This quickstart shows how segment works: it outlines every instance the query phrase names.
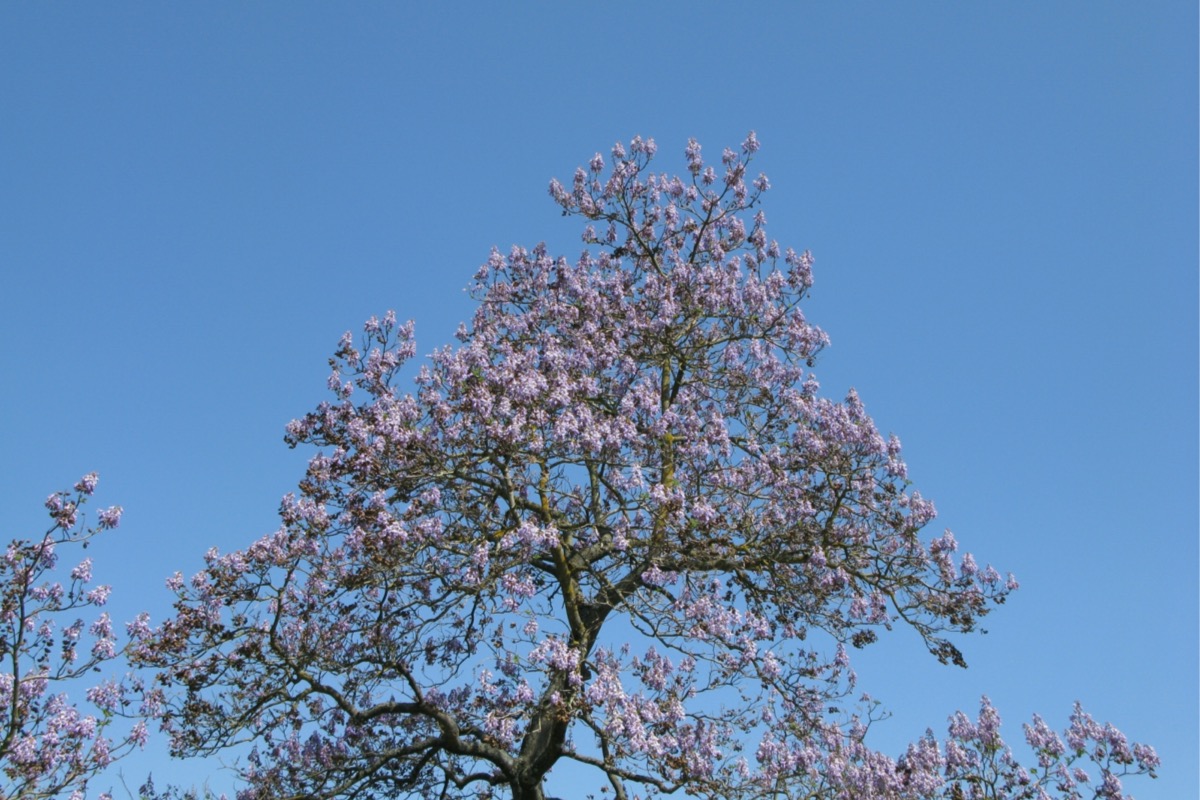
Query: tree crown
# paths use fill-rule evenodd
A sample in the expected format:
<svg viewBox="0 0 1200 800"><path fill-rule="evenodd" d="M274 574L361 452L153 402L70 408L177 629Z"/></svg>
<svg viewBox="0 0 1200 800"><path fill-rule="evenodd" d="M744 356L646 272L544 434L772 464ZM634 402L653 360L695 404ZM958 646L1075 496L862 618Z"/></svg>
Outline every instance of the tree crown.
<svg viewBox="0 0 1200 800"><path fill-rule="evenodd" d="M769 180L747 176L758 145L754 133L710 166L690 140L682 177L653 172L655 142L638 138L576 171L569 187L552 180L549 193L565 215L583 217L584 252L574 261L552 257L544 246L493 253L475 275L476 314L454 345L435 351L408 393L397 388L403 367L416 354L412 327L390 314L367 322L360 343L347 333L330 363L332 399L288 426L287 441L319 447L296 494L283 499L280 529L239 552L211 554L193 579L174 578L176 616L140 638L139 659L158 668L165 723L177 755L209 754L244 741L256 744L244 766L245 798L486 796L501 786L519 800L543 797L546 774L563 759L594 769L598 786L620 798L681 792L700 797L897 796L943 785L947 763L930 737L897 763L862 748L863 721L840 709L854 682L847 654L899 622L915 629L940 661L965 665L947 634L970 631L1016 584L962 554L950 532L923 540L934 506L909 487L898 440L881 436L853 391L842 403L823 398L810 370L827 337L800 309L812 281L812 258L770 240L760 203Z"/></svg>

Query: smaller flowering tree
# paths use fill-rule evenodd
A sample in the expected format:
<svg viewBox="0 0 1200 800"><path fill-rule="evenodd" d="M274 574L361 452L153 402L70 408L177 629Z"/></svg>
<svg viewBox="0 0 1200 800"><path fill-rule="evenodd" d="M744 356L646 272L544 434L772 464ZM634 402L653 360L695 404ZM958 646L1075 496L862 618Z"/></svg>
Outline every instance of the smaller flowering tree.
<svg viewBox="0 0 1200 800"><path fill-rule="evenodd" d="M1160 761L1153 748L1144 744L1130 744L1124 734L1110 724L1100 725L1076 703L1068 727L1061 738L1037 715L1024 727L1025 741L1036 754L1038 766L1027 769L1019 763L1000 735L1000 717L986 696L982 699L979 718L974 721L960 711L951 718L943 757L937 763L946 779L938 796L956 800L1133 800L1124 791L1121 779L1131 775L1154 775ZM919 760L912 747L900 764L902 772L913 772ZM1083 767L1087 762L1094 773Z"/></svg>
<svg viewBox="0 0 1200 800"><path fill-rule="evenodd" d="M1037 767L1024 767L1000 734L1001 717L985 695L976 720L960 711L951 716L945 741L939 741L930 730L897 760L871 749L865 740L869 724L855 718L846 728L830 724L804 746L790 746L770 738L758 748L757 758L762 768L759 784L763 791L745 797L820 800L1133 800L1133 796L1124 793L1123 778L1139 775L1155 777L1160 761L1152 746L1128 742L1124 734L1110 724L1099 724L1076 703L1068 728L1060 736L1037 714L1024 728L1024 740L1036 757Z"/></svg>
<svg viewBox="0 0 1200 800"><path fill-rule="evenodd" d="M80 510L95 490L98 478L94 472L76 482L73 492L55 492L45 502L53 523L40 538L11 540L0 563L0 798L84 798L88 781L122 755L145 741L145 723L139 720L122 736L112 737L108 726L125 712L138 688L136 680L105 679L97 683L90 679L121 654L109 615L99 610L109 598L110 586L92 584L92 562L86 557L68 567L62 563L66 551L85 548L95 535L118 526L123 511L118 505L97 512L95 526L84 526ZM83 688L87 707L83 710L61 690Z"/></svg>

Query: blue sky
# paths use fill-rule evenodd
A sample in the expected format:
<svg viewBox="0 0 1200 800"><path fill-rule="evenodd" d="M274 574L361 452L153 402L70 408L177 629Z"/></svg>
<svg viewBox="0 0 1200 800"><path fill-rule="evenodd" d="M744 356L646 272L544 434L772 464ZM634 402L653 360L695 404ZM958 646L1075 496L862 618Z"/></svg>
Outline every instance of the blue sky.
<svg viewBox="0 0 1200 800"><path fill-rule="evenodd" d="M0 422L7 537L41 530L40 499L92 469L101 472L100 502L126 506L123 526L96 550L97 575L115 585L114 616L165 612L165 576L195 570L206 548L234 549L275 528L278 498L293 487L309 454L286 450L282 426L324 399L326 360L341 333L390 308L415 321L421 353L442 345L473 310L462 289L491 247L547 241L556 252L578 254L578 225L560 218L545 185L619 139L654 136L662 166L681 171L688 136L714 154L755 128L764 147L755 164L773 180L765 206L774 238L814 252L816 282L808 313L833 339L816 372L835 397L854 385L881 427L902 437L914 482L968 550L1019 577L1024 588L988 621L989 634L964 642L969 671L938 666L912 637L898 634L858 658L861 685L895 712L875 741L891 752L989 693L1013 739L1034 710L1061 728L1074 700L1161 751L1162 778L1132 787L1141 800L1194 797L1197 787L1197 9L1190 2L1101 2L656 4L585 8L582 4L4 4L0 17ZM168 766L150 755L124 764L127 776L208 775L214 765Z"/></svg>

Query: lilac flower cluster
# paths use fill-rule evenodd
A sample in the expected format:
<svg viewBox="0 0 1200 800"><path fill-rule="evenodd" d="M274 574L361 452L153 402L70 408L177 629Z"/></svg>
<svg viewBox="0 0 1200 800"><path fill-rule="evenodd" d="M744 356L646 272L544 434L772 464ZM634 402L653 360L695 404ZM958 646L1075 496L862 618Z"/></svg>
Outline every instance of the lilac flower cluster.
<svg viewBox="0 0 1200 800"><path fill-rule="evenodd" d="M771 182L748 171L759 144L753 133L711 165L689 140L683 176L653 171L656 143L640 137L595 157L548 191L565 215L581 217L584 252L572 262L541 246L492 251L470 287L479 306L453 345L434 351L409 393L399 390L401 372L416 353L412 328L391 313L342 338L331 362L330 399L287 427L287 442L318 447L295 494L283 499L280 529L237 553L210 553L193 579L172 578L176 614L156 628L138 625L136 659L158 670L162 721L177 755L207 755L252 740L240 798L489 797L500 788L516 800L543 800L545 775L562 759L588 766L617 799L683 793L697 797L1040 797L1037 791L1069 791L1059 768L1077 752L1102 765L1103 780L1153 768L1152 752L1120 745L1115 733L1082 751L1037 744L1042 771L1022 773L999 740L989 705L977 723L958 717L944 746L928 735L897 760L872 751L864 741L869 722L844 710L857 682L848 655L898 624L912 627L937 659L966 665L951 636L972 631L1017 583L959 550L953 534L924 535L935 506L909 486L898 439L881 435L854 391L841 402L822 397L812 369L828 338L800 308L813 283L812 258L771 240L760 203ZM1097 732L1081 721L1077 737L1095 743Z"/></svg>

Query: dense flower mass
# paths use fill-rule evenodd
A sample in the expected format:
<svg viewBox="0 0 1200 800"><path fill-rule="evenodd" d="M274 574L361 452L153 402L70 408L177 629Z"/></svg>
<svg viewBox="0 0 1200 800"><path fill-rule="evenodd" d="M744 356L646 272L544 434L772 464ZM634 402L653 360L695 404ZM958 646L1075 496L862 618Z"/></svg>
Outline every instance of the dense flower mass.
<svg viewBox="0 0 1200 800"><path fill-rule="evenodd" d="M1082 721L1065 747L1033 725L1041 772L1021 771L997 735L998 718L986 703L977 723L957 716L945 745L928 735L897 760L871 751L863 741L867 722L852 714L855 681L848 654L898 623L913 628L940 661L965 664L949 634L968 632L1017 584L959 550L953 535L922 536L935 507L909 486L898 440L882 436L853 392L840 403L821 396L811 368L827 339L800 308L813 281L811 256L771 240L760 202L771 183L748 171L759 144L753 134L711 164L696 141L687 143L682 177L652 170L656 144L640 137L592 159L549 193L565 214L582 218L583 253L574 261L552 256L544 245L493 252L474 277L477 311L454 345L435 351L406 394L397 385L415 351L412 327L390 313L342 340L331 363L330 400L288 427L288 442L319 447L296 494L283 498L280 529L237 553L210 552L196 576L175 575L176 615L157 628L139 627L139 660L160 670L164 723L177 755L206 755L248 741L255 747L242 765L243 798L510 797L543 800L546 774L562 760L593 770L596 796L745 798L1076 797L1067 768L1102 735L1099 781L1155 767L1154 756Z"/></svg>

